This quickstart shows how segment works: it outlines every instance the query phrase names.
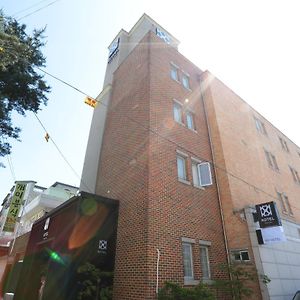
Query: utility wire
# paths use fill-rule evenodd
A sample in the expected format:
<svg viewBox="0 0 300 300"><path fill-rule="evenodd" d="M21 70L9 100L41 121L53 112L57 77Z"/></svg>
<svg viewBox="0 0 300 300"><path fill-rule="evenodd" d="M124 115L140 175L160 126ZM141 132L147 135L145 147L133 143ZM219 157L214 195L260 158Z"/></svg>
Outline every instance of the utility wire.
<svg viewBox="0 0 300 300"><path fill-rule="evenodd" d="M68 166L69 166L73 173L87 189L91 192L89 188L86 184L81 178L69 162L63 153L55 142L51 136L50 134L49 137L49 138L61 156ZM41 120L39 118L35 112L34 115L43 129L44 129L45 133L49 133L48 132L46 128L43 124Z"/></svg>
<svg viewBox="0 0 300 300"><path fill-rule="evenodd" d="M162 139L188 152L192 155L196 157L197 157L204 162L207 162L213 165L214 167L245 184L254 189L264 194L274 200L279 200L275 196L269 193L240 177L236 175L231 172L227 171L227 169L217 165L215 162L206 158L201 157L192 151L188 149L187 150L184 146L161 134L156 130L153 129L145 126L138 121L135 120L126 115L123 116L125 117L139 125L141 127L160 137ZM70 84L63 80L39 68L37 68L41 71L55 79L72 88L84 95L88 97L90 97L88 94ZM95 100L99 103L108 108L108 105L103 102L99 101L101 100ZM300 210L300 209L296 207L291 205L294 209Z"/></svg>
<svg viewBox="0 0 300 300"><path fill-rule="evenodd" d="M263 193L272 199L274 199L279 200L275 196L254 185L250 183L244 179L228 171L224 168L219 166L211 160L205 159L207 158L200 157L192 151L188 149L174 141L162 135L155 130L150 128L151 127L146 128L144 125L128 116L124 115L126 117L140 126L159 136L161 138L186 151L202 160L204 162L208 162L214 166L216 168L224 172L230 176L242 182L252 188ZM38 67L36 67L37 69L51 77L64 84L75 90L80 93L86 96L94 99L94 98L90 96L85 92L81 90L73 85L50 73ZM99 103L103 105L108 108L108 105L104 103L99 100L95 100ZM48 132L47 131L41 122L40 122L46 132ZM74 170L72 166L66 161L70 166L73 170ZM76 176L80 178L76 172ZM294 206L291 207L299 209ZM83 183L86 187L87 187L85 183Z"/></svg>
<svg viewBox="0 0 300 300"><path fill-rule="evenodd" d="M39 67L36 66L37 69L51 77L64 84L68 86L82 94L86 96L94 99L94 98L90 96L86 93L79 89L67 82L61 79L56 76L55 76L44 70Z"/></svg>
<svg viewBox="0 0 300 300"><path fill-rule="evenodd" d="M17 12L13 14L12 13L12 17L14 17L19 14L28 10L39 5L40 4L44 2L48 1L50 0L43 0L41 1L40 1L28 7Z"/></svg>
<svg viewBox="0 0 300 300"><path fill-rule="evenodd" d="M62 1L60 0L56 0L36 10L17 19L17 21L19 21L38 12L54 4L59 1Z"/></svg>
<svg viewBox="0 0 300 300"><path fill-rule="evenodd" d="M16 178L13 165L10 155L9 154L6 156L9 166L12 177L13 180L16 181Z"/></svg>

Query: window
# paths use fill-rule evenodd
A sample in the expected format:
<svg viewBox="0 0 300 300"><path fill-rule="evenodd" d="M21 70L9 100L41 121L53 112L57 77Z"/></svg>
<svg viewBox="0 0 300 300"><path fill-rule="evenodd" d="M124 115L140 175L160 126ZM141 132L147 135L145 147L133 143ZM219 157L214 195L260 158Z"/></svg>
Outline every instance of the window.
<svg viewBox="0 0 300 300"><path fill-rule="evenodd" d="M178 71L178 67L172 64L171 65L171 78L176 81L179 81Z"/></svg>
<svg viewBox="0 0 300 300"><path fill-rule="evenodd" d="M182 120L182 105L177 102L174 102L173 107L173 116L175 121L182 124L183 123Z"/></svg>
<svg viewBox="0 0 300 300"><path fill-rule="evenodd" d="M192 170L193 180L194 186L199 186L197 187L212 185L212 177L211 173L210 164L207 162L201 162L192 158Z"/></svg>
<svg viewBox="0 0 300 300"><path fill-rule="evenodd" d="M200 260L202 273L202 277L205 279L210 279L211 277L210 271L209 258L208 246L200 245Z"/></svg>
<svg viewBox="0 0 300 300"><path fill-rule="evenodd" d="M289 149L285 140L280 137L279 138L283 151L284 150L287 152L289 152Z"/></svg>
<svg viewBox="0 0 300 300"><path fill-rule="evenodd" d="M183 73L182 76L182 82L183 86L187 89L190 89L189 78L189 76L188 75Z"/></svg>
<svg viewBox="0 0 300 300"><path fill-rule="evenodd" d="M282 210L282 212L286 214L293 215L293 213L290 205L289 200L286 194L284 193L277 192L277 195L279 200L281 204Z"/></svg>
<svg viewBox="0 0 300 300"><path fill-rule="evenodd" d="M298 172L293 168L290 166L289 167L291 172L294 180L296 183L300 184L300 180Z"/></svg>
<svg viewBox="0 0 300 300"><path fill-rule="evenodd" d="M256 127L258 131L259 132L265 135L267 135L267 133L264 123L255 117L254 118Z"/></svg>
<svg viewBox="0 0 300 300"><path fill-rule="evenodd" d="M184 274L184 280L193 280L194 278L193 262L192 245L191 243L183 242L182 245L183 256Z"/></svg>
<svg viewBox="0 0 300 300"><path fill-rule="evenodd" d="M233 262L246 262L250 261L250 258L248 250L232 250L231 253L231 258Z"/></svg>
<svg viewBox="0 0 300 300"><path fill-rule="evenodd" d="M186 117L186 123L188 128L194 130L195 130L194 121L193 113L188 111L187 110Z"/></svg>
<svg viewBox="0 0 300 300"><path fill-rule="evenodd" d="M178 178L183 180L187 180L186 169L186 158L182 156L178 155L177 156L177 166Z"/></svg>
<svg viewBox="0 0 300 300"><path fill-rule="evenodd" d="M265 152L265 154L269 167L277 171L279 171L278 165L275 157L272 153L266 150L264 150Z"/></svg>

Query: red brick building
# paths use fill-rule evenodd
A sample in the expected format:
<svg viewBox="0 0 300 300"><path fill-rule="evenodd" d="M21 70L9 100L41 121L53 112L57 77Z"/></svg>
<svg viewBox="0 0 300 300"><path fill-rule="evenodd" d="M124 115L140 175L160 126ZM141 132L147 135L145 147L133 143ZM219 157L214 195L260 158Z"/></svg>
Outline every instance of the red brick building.
<svg viewBox="0 0 300 300"><path fill-rule="evenodd" d="M129 32L121 30L110 45L108 62L103 89L97 99L100 103L95 110L92 122L83 170L81 190L120 200L120 206L114 290L114 299L154 299L156 291L167 279L191 287L201 281L207 282L224 276L217 267L220 263L230 262L256 268L258 273L268 275L272 281L267 287L259 280L253 284L255 292L251 299L285 299L291 296L300 285L300 244L299 205L296 200L300 181L297 171L300 167L300 149L264 118L209 72L204 72L179 53L177 47L180 42L148 16L144 14ZM255 204L274 201L279 209L286 241L281 243L259 245L255 232L258 227L252 216Z"/></svg>
<svg viewBox="0 0 300 300"><path fill-rule="evenodd" d="M91 191L120 201L114 292L115 299L154 299L157 288L162 286L167 279L188 286L223 276L217 266L227 260L220 206L213 165L202 161L211 161L212 157L204 108L200 95L199 78L203 72L180 54L177 49L178 42L145 14L129 33L122 30L115 39L110 55L103 92L97 99L105 104L99 104L95 110L83 173L84 189L88 186Z"/></svg>

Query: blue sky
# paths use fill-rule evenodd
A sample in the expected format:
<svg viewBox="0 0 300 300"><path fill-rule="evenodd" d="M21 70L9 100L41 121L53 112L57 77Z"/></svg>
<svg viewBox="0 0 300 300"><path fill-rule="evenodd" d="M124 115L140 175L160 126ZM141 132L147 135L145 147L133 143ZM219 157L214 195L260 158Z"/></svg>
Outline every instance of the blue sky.
<svg viewBox="0 0 300 300"><path fill-rule="evenodd" d="M101 92L108 54L107 47L121 28L128 31L145 12L181 41L179 51L203 70L208 69L276 126L293 141L300 146L299 121L299 84L300 54L299 36L300 20L298 16L299 4L295 1L215 1L189 0L184 2L168 1L148 1L140 0L116 1L88 0L82 1L61 0L19 21L27 25L28 32L46 26L46 45L42 51L47 59L47 71L95 97ZM48 104L38 114L49 133L78 175L81 175L82 167L93 109L83 103L85 96L49 77L44 76L52 88ZM10 157L12 162L16 180L35 180L39 185L47 187L56 181L79 186L79 179L61 157L51 142L47 143L44 139L44 131L32 114L28 113L26 118L14 115L14 123L22 128L21 138L22 142L12 141L13 148ZM12 15L41 1L38 0L0 0L0 6L7 15ZM7 159L0 159L8 167L0 170L0 198L3 199L14 183L14 177L11 173ZM46 0L28 10L14 16L18 19L54 1Z"/></svg>

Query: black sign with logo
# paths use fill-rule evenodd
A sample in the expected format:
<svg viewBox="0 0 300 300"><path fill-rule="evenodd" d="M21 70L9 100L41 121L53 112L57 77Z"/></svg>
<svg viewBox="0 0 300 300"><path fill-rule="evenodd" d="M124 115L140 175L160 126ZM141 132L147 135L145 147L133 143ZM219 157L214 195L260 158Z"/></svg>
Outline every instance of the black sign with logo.
<svg viewBox="0 0 300 300"><path fill-rule="evenodd" d="M277 210L276 203L274 202L268 202L262 204L256 205L257 218L259 222L260 227L263 228L276 226L280 226L282 225L280 217Z"/></svg>

